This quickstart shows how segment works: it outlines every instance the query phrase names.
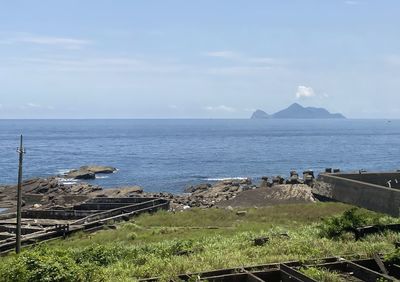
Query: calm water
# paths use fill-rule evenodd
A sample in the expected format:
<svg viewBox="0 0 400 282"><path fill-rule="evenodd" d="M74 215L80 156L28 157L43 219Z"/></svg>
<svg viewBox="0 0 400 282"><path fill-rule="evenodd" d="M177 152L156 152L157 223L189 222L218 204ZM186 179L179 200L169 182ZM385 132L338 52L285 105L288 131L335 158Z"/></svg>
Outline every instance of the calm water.
<svg viewBox="0 0 400 282"><path fill-rule="evenodd" d="M258 178L264 175L287 175L291 169L303 170L309 168L320 171L327 167L337 167L343 170L357 170L362 168L369 170L391 170L400 168L400 121L370 120L202 120L0 120L0 183L15 183L17 176L17 150L19 133L24 133L27 153L25 157L24 170L24 178L51 175L86 164L99 164L115 166L120 170L116 173L91 182L108 187L138 184L148 191L161 191L180 192L188 184L229 177L247 177Z"/></svg>

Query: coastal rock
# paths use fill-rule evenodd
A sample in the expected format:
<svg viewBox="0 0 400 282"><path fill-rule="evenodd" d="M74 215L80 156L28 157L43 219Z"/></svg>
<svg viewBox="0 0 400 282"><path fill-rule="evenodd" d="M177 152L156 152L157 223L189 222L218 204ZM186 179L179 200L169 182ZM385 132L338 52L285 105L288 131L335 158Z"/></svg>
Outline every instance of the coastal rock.
<svg viewBox="0 0 400 282"><path fill-rule="evenodd" d="M201 184L193 186L188 186L190 187L185 188L184 192L187 193L193 193L197 191L205 191L209 189L209 188L213 186L212 185L207 183L205 184Z"/></svg>
<svg viewBox="0 0 400 282"><path fill-rule="evenodd" d="M267 176L263 176L261 181L260 186L262 188L266 188L270 186L269 181L268 183L269 178Z"/></svg>
<svg viewBox="0 0 400 282"><path fill-rule="evenodd" d="M87 170L72 170L66 174L65 177L75 179L87 179L85 180L91 179L95 179L95 173L92 172Z"/></svg>
<svg viewBox="0 0 400 282"><path fill-rule="evenodd" d="M43 208L43 209L52 207L56 205L63 206L70 206L86 200L93 197L97 193L103 189L98 186L85 183L76 183L69 185L65 185L59 181L59 178L55 177L49 177L47 178L34 178L23 181L22 186L24 194L24 199L27 207L34 207L36 203L36 208L40 205L39 209ZM0 186L0 192L1 206L11 207L15 208L16 204L16 199L17 185L9 186Z"/></svg>
<svg viewBox="0 0 400 282"><path fill-rule="evenodd" d="M74 169L70 171L65 174L65 177L75 179L94 179L96 178L96 174L108 174L113 173L118 170L117 169L113 167L109 166L102 166L93 165L89 166L83 166L78 169Z"/></svg>
<svg viewBox="0 0 400 282"><path fill-rule="evenodd" d="M322 181L316 180L318 181L314 181L312 185L312 189L313 193L317 194L317 195L325 197L326 199L333 198L333 189L332 184L327 183Z"/></svg>
<svg viewBox="0 0 400 282"><path fill-rule="evenodd" d="M78 169L80 170L84 170L95 173L96 174L108 174L113 173L118 170L114 167L108 166L99 166L93 165L91 166L83 166Z"/></svg>
<svg viewBox="0 0 400 282"><path fill-rule="evenodd" d="M188 205L192 207L199 207L206 208L211 207L220 202L235 198L238 194L244 191L244 190L253 189L252 182L250 178L243 179L227 179L217 182L212 185L210 183L206 183L193 186L191 186L185 189L185 193L189 193L191 194L175 195L172 201L177 199L178 207L183 204Z"/></svg>
<svg viewBox="0 0 400 282"><path fill-rule="evenodd" d="M126 186L128 187L123 187L117 188L115 189L121 191L121 193L130 194L128 195L132 194L132 196L136 196L136 194L144 193L143 192L143 188L139 186Z"/></svg>
<svg viewBox="0 0 400 282"><path fill-rule="evenodd" d="M283 184L283 185L278 184L271 187L261 188L245 191L236 195L237 196L226 201L223 201L218 204L219 207L224 207L231 206L235 208L242 207L252 207L256 206L258 207L275 205L282 204L288 204L305 203L316 202L316 200L312 193L311 187L303 184L298 184L294 185L290 184L288 185Z"/></svg>

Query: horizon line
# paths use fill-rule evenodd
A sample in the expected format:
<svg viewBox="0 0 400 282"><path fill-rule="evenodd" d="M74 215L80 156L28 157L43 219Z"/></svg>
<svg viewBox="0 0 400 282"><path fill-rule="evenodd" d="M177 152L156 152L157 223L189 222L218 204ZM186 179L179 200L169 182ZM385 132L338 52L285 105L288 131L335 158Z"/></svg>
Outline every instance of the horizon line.
<svg viewBox="0 0 400 282"><path fill-rule="evenodd" d="M105 117L94 117L84 118L79 117L77 118L0 118L0 121L15 120L255 120L250 118L218 118L206 117L202 118L197 117L195 118L187 117L181 118L177 117L165 118L162 117L158 118L124 117L109 118ZM342 119L332 118L286 118L264 119L256 119L259 120L400 120L400 117L396 118L350 118L346 118Z"/></svg>

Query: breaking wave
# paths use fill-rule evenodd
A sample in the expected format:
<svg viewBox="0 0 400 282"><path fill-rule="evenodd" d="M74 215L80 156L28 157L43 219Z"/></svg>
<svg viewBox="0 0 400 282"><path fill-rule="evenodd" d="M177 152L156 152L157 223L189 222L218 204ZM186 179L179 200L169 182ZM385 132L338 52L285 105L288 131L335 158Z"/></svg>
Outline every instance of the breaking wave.
<svg viewBox="0 0 400 282"><path fill-rule="evenodd" d="M96 175L95 178L98 179L105 179L110 177L108 176L102 176Z"/></svg>
<svg viewBox="0 0 400 282"><path fill-rule="evenodd" d="M235 180L244 180L248 178L246 177L227 177L225 178L207 178L204 180L209 181L220 181Z"/></svg>
<svg viewBox="0 0 400 282"><path fill-rule="evenodd" d="M78 183L79 181L75 179L67 178L57 178L58 182L61 184L68 185L72 185Z"/></svg>
<svg viewBox="0 0 400 282"><path fill-rule="evenodd" d="M70 171L72 170L70 169L59 169L58 171L57 169L57 174L60 175L64 175Z"/></svg>

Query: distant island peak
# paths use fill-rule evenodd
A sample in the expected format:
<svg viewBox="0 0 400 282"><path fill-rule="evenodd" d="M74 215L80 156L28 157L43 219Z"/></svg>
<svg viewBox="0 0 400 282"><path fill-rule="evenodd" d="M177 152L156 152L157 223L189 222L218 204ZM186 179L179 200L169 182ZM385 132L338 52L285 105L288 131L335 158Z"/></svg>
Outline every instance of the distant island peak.
<svg viewBox="0 0 400 282"><path fill-rule="evenodd" d="M323 108L309 107L304 107L298 103L294 103L287 108L270 115L264 111L259 109L252 114L251 119L345 119L346 117L339 113L331 113L327 110Z"/></svg>

